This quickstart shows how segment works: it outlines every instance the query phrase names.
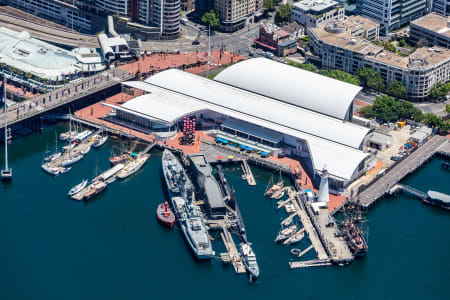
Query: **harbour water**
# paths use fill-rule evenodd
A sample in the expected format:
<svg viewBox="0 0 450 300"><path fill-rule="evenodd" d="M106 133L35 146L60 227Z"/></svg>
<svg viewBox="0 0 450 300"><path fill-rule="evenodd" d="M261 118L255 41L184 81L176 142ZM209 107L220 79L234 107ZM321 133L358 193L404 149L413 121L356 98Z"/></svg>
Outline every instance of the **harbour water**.
<svg viewBox="0 0 450 300"><path fill-rule="evenodd" d="M276 299L282 298L290 299L448 299L448 289L444 283L450 272L448 253L450 246L450 213L424 204L417 200L404 195L380 201L367 213L370 228L368 256L344 268L335 267L289 270L290 247L273 244L273 240L278 232L280 219L286 215L276 209L276 201L264 198L263 193L270 176L269 172L252 167L257 185L252 187L240 178L240 170L237 166L225 168L225 175L235 189L250 240L256 253L261 272L258 283L249 284L247 276L236 276L231 266L224 266L218 259L207 262L195 261L177 229L168 230L157 223L155 213L157 205L165 200L160 175L161 152L154 150L147 164L136 174L124 181L116 181L99 197L86 203L76 202L67 197L68 190L84 178L93 178L97 161L99 170L107 169L111 143L91 152L68 173L54 178L43 173L40 164L48 141L50 150L54 141L54 130L62 131L63 127L49 127L43 134L35 134L15 141L11 147L11 165L14 171L13 183L0 186L0 299L156 299L160 298L207 299ZM450 172L441 169L439 159L435 159L402 182L425 192L429 189L450 193ZM306 237L296 248L304 249L308 246ZM219 236L214 243L216 252L221 252ZM306 254L302 259L313 259L313 252Z"/></svg>

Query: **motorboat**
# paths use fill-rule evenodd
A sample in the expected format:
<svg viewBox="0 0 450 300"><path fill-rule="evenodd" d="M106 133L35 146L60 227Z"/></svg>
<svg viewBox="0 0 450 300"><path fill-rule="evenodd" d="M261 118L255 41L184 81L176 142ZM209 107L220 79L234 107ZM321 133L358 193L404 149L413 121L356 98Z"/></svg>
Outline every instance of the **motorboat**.
<svg viewBox="0 0 450 300"><path fill-rule="evenodd" d="M91 147L98 148L105 144L108 138L108 136L95 135L94 137L94 141Z"/></svg>
<svg viewBox="0 0 450 300"><path fill-rule="evenodd" d="M281 230L280 231L275 240L275 242L282 242L287 239L296 232L297 228L298 227L294 224Z"/></svg>

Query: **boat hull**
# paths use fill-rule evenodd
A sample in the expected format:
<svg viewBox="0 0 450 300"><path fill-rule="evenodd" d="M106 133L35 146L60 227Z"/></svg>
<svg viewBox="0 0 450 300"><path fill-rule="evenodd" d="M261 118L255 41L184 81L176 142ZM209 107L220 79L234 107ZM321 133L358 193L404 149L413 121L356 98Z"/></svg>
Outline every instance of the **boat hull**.
<svg viewBox="0 0 450 300"><path fill-rule="evenodd" d="M171 209L167 207L167 209L163 203L159 205L158 205L156 214L158 222L162 225L167 227L172 228L175 223L176 219L175 215Z"/></svg>

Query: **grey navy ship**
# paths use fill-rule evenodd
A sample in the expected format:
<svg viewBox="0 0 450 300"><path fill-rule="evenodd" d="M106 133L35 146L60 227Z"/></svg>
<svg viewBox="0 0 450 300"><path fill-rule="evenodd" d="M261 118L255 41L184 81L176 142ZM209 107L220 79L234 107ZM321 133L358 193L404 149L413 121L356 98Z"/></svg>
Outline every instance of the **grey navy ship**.
<svg viewBox="0 0 450 300"><path fill-rule="evenodd" d="M204 217L199 207L194 204L195 199L193 186L182 165L172 152L166 149L163 153L162 158L162 172L167 187L167 191L173 208L176 215L177 219L186 241L198 259L208 259L212 258L214 254L207 228L204 222Z"/></svg>

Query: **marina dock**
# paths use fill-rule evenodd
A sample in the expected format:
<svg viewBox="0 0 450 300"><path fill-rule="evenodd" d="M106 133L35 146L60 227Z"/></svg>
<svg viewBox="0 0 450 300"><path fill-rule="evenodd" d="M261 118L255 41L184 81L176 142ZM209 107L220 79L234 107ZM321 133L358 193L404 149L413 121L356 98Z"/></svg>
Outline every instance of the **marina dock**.
<svg viewBox="0 0 450 300"><path fill-rule="evenodd" d="M446 156L450 155L450 141L444 137L435 135L428 141L408 156L387 170L385 174L374 180L371 184L364 186L362 192L351 200L355 202L359 201L360 205L366 209L368 208L384 195L388 190L392 188L407 175L413 172L424 164L436 154L440 154Z"/></svg>
<svg viewBox="0 0 450 300"><path fill-rule="evenodd" d="M228 253L228 256L230 259L234 269L237 274L241 274L246 273L246 270L244 264L240 255L236 247L236 245L227 227L223 226L222 228L222 232L220 234Z"/></svg>
<svg viewBox="0 0 450 300"><path fill-rule="evenodd" d="M306 212L304 204L297 194L292 194L296 192L290 192L290 197L292 197L292 204L294 205L296 213L300 218L300 220L307 233L312 245L316 252L317 256L320 260L324 260L329 258L325 249L321 242L320 238L314 227L311 220Z"/></svg>

